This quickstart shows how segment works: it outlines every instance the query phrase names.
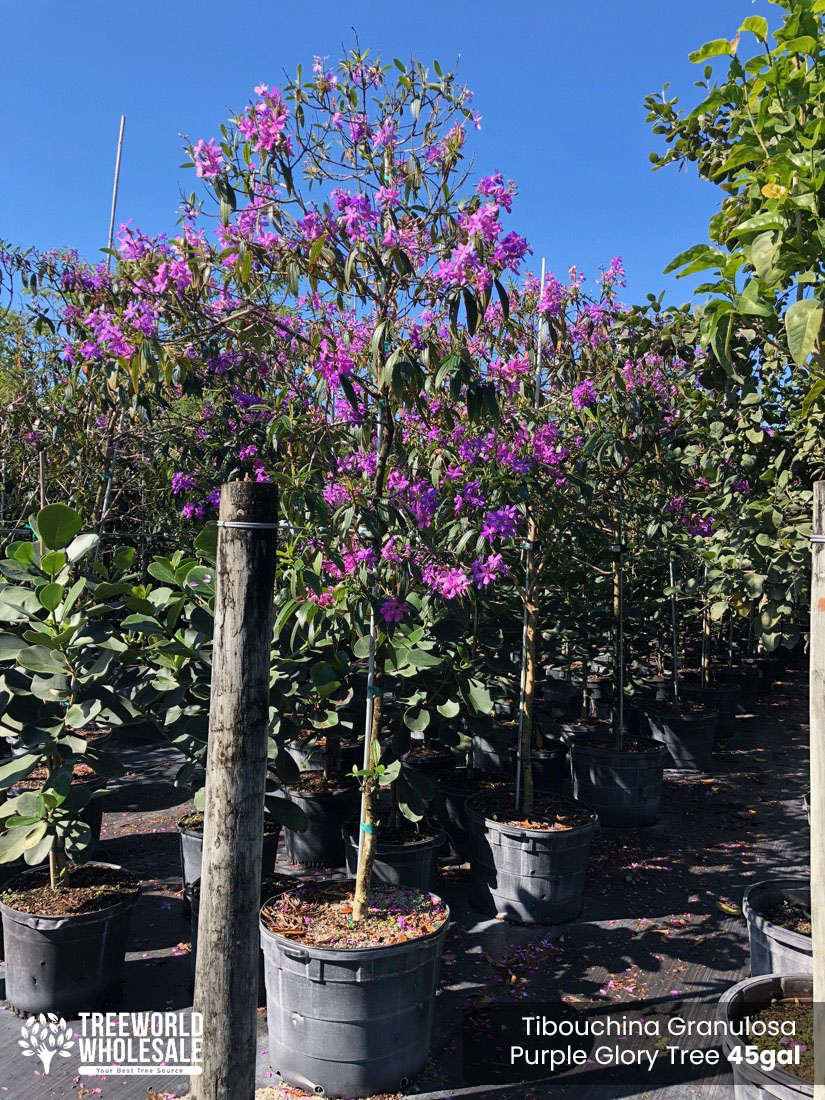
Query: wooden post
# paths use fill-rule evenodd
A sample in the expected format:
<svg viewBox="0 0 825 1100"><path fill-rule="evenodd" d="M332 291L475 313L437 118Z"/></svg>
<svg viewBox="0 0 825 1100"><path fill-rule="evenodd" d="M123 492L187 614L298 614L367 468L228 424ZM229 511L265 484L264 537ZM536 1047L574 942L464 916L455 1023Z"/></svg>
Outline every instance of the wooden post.
<svg viewBox="0 0 825 1100"><path fill-rule="evenodd" d="M813 964L814 1034L815 1063L814 1080L814 1100L825 1100L825 480L814 483L810 644L810 854Z"/></svg>
<svg viewBox="0 0 825 1100"><path fill-rule="evenodd" d="M260 885L269 708L269 684L276 554L277 490L272 484L233 482L222 486L217 554L215 620L207 765L198 947L193 1010L203 1014L203 1074L191 1078L194 1100L254 1100L255 1084Z"/></svg>

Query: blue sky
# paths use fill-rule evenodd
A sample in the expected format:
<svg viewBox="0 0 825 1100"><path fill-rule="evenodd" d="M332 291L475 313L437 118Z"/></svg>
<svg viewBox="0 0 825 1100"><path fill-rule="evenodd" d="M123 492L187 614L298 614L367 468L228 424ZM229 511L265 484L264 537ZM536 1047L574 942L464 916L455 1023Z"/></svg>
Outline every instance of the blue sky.
<svg viewBox="0 0 825 1100"><path fill-rule="evenodd" d="M387 58L417 56L449 63L461 55L460 74L473 90L484 122L475 144L478 173L496 168L519 182L519 193L509 225L531 241L536 269L542 256L559 275L573 262L592 276L615 255L623 256L628 272L628 301L667 287L671 300L686 300L688 287L661 273L674 254L703 238L720 193L688 172L651 171L647 154L658 145L644 119L643 97L669 81L680 97L691 103L699 68L687 62L687 53L708 39L732 36L748 14L765 14L774 28L782 12L766 0L668 0L658 3L593 0L420 0L408 6L382 0L277 2L256 0L182 2L178 0L86 0L72 7L58 0L0 0L5 155L0 162L0 238L42 248L69 244L91 259L105 243L119 114L127 115L118 221L131 218L148 233L172 229L181 186L191 191L195 173L183 171L179 134L212 138L230 110L243 108L256 82L278 85L300 60L308 70L313 54L336 56L353 43L353 33Z"/></svg>

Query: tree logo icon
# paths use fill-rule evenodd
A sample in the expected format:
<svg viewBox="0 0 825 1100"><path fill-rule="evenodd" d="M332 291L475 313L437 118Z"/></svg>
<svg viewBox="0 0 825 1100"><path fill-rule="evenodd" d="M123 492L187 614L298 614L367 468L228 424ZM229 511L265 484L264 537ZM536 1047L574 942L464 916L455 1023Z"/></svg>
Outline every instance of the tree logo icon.
<svg viewBox="0 0 825 1100"><path fill-rule="evenodd" d="M53 1058L57 1053L62 1057L70 1057L70 1048L74 1045L73 1032L67 1025L65 1020L53 1013L45 1014L41 1013L38 1017L30 1016L23 1025L21 1031L21 1038L18 1042L22 1049L23 1055L28 1057L39 1056L43 1065L45 1074L49 1074Z"/></svg>

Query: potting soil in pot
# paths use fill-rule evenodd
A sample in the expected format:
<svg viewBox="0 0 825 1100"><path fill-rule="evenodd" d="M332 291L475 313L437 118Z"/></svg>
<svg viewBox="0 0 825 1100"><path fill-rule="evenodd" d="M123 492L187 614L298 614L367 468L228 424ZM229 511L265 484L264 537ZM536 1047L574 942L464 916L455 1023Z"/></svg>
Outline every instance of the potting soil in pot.
<svg viewBox="0 0 825 1100"><path fill-rule="evenodd" d="M770 1027L772 1023L781 1027L782 1021L794 1021L794 1036L749 1034L748 1042L761 1050L779 1052L798 1051L799 1064L781 1065L781 1070L805 1081L812 1082L814 1077L813 1005L794 999L773 1000L771 1004L749 1015L750 1022L759 1021Z"/></svg>
<svg viewBox="0 0 825 1100"><path fill-rule="evenodd" d="M51 889L48 869L28 878L26 888L17 890L13 887L2 894L3 903L22 913L54 916L71 915L95 912L111 907L134 896L137 887L134 878L122 871L96 865L86 866L69 866L67 873L67 887L56 891Z"/></svg>
<svg viewBox="0 0 825 1100"><path fill-rule="evenodd" d="M359 924L352 924L352 884L305 884L280 896L262 909L262 921L265 927L274 934L285 936L297 943L340 950L376 947L402 943L429 935L439 930L447 918L447 908L436 895L400 887L372 884L368 914Z"/></svg>

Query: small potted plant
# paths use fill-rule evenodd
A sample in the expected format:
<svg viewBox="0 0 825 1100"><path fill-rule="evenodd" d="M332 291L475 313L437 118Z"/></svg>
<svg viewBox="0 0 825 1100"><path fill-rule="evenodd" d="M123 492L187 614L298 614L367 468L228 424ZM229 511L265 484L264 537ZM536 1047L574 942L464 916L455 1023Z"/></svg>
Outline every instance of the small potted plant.
<svg viewBox="0 0 825 1100"><path fill-rule="evenodd" d="M35 787L14 795L1 805L0 862L23 861L31 867L8 882L0 903L4 923L7 999L16 1010L29 1014L51 1011L65 1016L99 1003L119 981L130 921L140 891L136 878L120 867L89 862L94 841L91 825L82 818L93 797L89 784L72 782L77 768L86 768L103 777L120 774L116 760L88 743L80 732L96 719L113 725L124 713L116 691L118 658L128 647L116 633L124 610L119 597L130 588L128 570L133 554L116 552L110 566L99 561L83 572L80 565L98 542L96 534L81 534L82 517L64 504L43 507L31 524L38 540L11 544L0 569L11 583L0 589L0 619L8 626L4 650L16 663L5 675L8 691L0 720L7 735L11 730L25 751L0 768L0 788L7 791L40 771Z"/></svg>

